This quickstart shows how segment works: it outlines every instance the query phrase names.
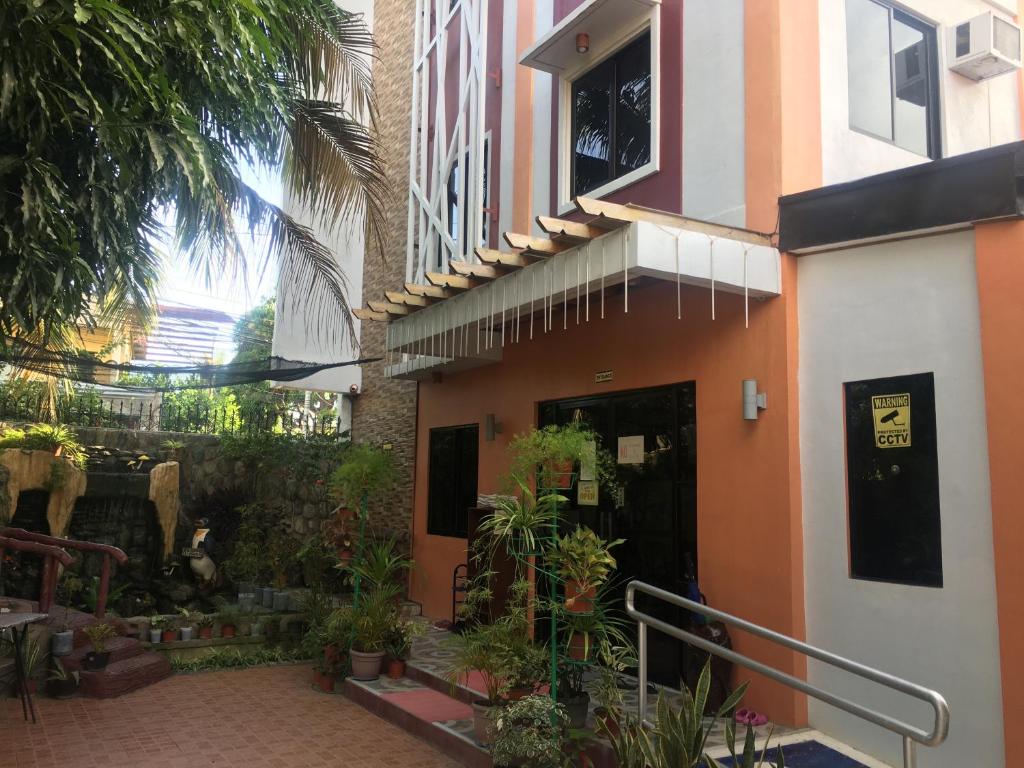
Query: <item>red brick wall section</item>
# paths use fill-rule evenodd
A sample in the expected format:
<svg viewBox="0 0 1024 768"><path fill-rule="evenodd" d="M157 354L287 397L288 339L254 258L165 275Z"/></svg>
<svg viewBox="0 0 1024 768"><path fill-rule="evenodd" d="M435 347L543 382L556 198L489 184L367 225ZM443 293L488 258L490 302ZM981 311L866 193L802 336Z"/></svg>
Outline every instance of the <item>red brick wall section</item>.
<svg viewBox="0 0 1024 768"><path fill-rule="evenodd" d="M373 66L374 82L380 117L379 123L382 154L386 161L394 195L387 230L388 238L383 256L372 251L367 253L364 265L362 307L367 300L382 300L384 290L400 290L404 282L406 259L406 241L411 84L415 3L405 0L377 0L374 13L374 29L379 51ZM383 361L364 366L362 391L355 401L353 411L353 437L356 441L391 445L399 474L399 483L393 499L371 513L374 524L406 531L411 527L416 413L416 383L385 379ZM361 328L361 344L363 357L384 357L385 324L375 322L363 322Z"/></svg>

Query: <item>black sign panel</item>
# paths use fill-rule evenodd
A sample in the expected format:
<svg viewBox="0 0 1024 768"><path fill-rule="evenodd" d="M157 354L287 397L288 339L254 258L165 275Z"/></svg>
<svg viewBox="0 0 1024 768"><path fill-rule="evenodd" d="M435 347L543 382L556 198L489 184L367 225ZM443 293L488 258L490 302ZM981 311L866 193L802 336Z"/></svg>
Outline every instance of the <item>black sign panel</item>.
<svg viewBox="0 0 1024 768"><path fill-rule="evenodd" d="M934 386L934 374L926 373L845 383L848 509L850 541L850 571L853 578L935 587L943 586Z"/></svg>

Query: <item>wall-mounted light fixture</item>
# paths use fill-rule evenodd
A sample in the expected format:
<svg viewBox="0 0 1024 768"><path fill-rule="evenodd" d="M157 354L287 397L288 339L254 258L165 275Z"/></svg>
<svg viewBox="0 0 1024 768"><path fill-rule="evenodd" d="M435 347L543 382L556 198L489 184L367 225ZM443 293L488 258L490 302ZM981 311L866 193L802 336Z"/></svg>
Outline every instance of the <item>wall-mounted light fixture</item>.
<svg viewBox="0 0 1024 768"><path fill-rule="evenodd" d="M575 38L576 51L580 54L584 54L588 52L590 47L589 33L578 33Z"/></svg>
<svg viewBox="0 0 1024 768"><path fill-rule="evenodd" d="M496 434L501 434L503 430L503 427L502 423L496 421L495 413L488 413L485 417L485 441L494 441Z"/></svg>
<svg viewBox="0 0 1024 768"><path fill-rule="evenodd" d="M767 398L766 393L757 391L758 381L754 379L748 379L742 381L743 418L746 420L757 420L759 411L767 408Z"/></svg>

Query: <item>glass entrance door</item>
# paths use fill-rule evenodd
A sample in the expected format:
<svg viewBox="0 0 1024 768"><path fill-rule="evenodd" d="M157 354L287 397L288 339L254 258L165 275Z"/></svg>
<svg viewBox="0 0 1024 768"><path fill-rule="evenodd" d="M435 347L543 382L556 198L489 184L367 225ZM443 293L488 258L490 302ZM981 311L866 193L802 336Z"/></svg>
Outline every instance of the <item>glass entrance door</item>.
<svg viewBox="0 0 1024 768"><path fill-rule="evenodd" d="M623 538L627 541L613 552L617 560L621 590L630 579L638 579L676 593L684 593L687 574L695 576L696 550L696 445L695 384L691 382L668 387L546 403L540 409L541 426L581 421L599 434L603 448L618 458L615 470L620 491L614 495L602 488L597 507L577 506L575 488L569 493L570 503L565 522L585 524L607 539ZM651 679L675 687L679 685L682 671L682 645L653 631L649 635ZM638 601L638 607L678 626L683 618L677 608ZM619 457L619 444L634 449Z"/></svg>

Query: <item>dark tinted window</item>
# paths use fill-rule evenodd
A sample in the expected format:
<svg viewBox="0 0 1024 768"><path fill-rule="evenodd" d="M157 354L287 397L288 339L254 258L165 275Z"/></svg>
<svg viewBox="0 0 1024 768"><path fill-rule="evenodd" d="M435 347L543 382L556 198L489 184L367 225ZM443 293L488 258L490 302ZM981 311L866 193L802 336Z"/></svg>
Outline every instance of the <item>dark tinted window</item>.
<svg viewBox="0 0 1024 768"><path fill-rule="evenodd" d="M645 34L573 82L572 89L572 144L573 148L572 187L574 195L583 194L648 163L651 158L651 53L649 32Z"/></svg>
<svg viewBox="0 0 1024 768"><path fill-rule="evenodd" d="M478 425L457 426L431 429L429 442L428 489L428 533L432 535L450 536L464 538L467 534L467 510L477 505L478 439Z"/></svg>
<svg viewBox="0 0 1024 768"><path fill-rule="evenodd" d="M937 84L937 45L935 28L915 17L874 0L846 0L850 126L919 154L934 157L939 157L939 118Z"/></svg>
<svg viewBox="0 0 1024 768"><path fill-rule="evenodd" d="M846 439L850 566L851 577L857 578L940 588L943 584L934 384L932 373L845 383Z"/></svg>

